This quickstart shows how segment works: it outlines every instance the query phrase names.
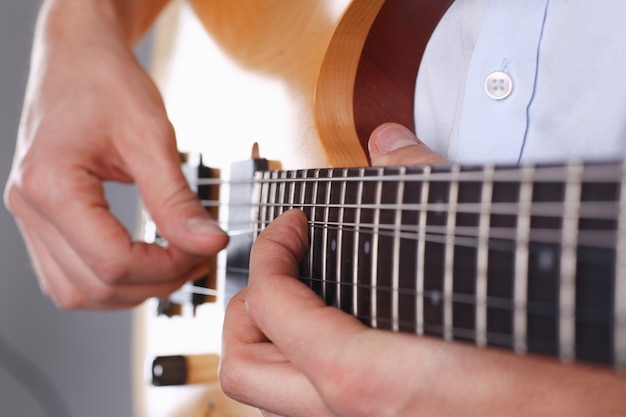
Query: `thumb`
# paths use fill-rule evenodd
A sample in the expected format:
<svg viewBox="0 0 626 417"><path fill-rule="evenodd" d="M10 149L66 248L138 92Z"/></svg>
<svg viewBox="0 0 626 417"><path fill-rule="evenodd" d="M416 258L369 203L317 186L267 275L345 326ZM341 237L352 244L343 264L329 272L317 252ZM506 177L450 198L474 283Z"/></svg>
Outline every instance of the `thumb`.
<svg viewBox="0 0 626 417"><path fill-rule="evenodd" d="M135 170L134 177L145 207L160 233L171 245L191 254L198 255L214 254L224 247L228 241L228 235L220 229L217 221L205 210L197 196L190 188L182 172L179 156L175 146L158 149L154 147L147 157L150 161L143 161L142 168Z"/></svg>
<svg viewBox="0 0 626 417"><path fill-rule="evenodd" d="M385 123L374 130L371 135L368 144L371 161L373 166L404 165L418 165L441 164L447 163L446 159L441 155L433 151L422 142L407 128L397 123Z"/></svg>

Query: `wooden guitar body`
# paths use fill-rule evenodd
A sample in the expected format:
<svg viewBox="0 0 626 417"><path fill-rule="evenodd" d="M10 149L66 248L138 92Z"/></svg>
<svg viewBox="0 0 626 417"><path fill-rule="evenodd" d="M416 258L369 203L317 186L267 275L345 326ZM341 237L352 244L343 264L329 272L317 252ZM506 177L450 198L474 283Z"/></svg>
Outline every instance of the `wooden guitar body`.
<svg viewBox="0 0 626 417"><path fill-rule="evenodd" d="M180 150L184 152L201 152L206 165L218 168L227 176L230 162L248 159L254 143L259 143L263 157L279 161L285 169L340 166L366 166L368 162L364 148L370 131L381 122L394 120L412 127L414 83L421 54L419 43L424 46L449 1L431 2L368 0L194 0L172 4L158 27L152 73L161 91L176 131ZM134 378L136 415L145 417L257 415L257 411L236 404L223 397L216 382L172 387L153 387L145 380L144 365L149 358L162 355L219 354L224 297L219 297L198 307L183 306L181 314L174 317L157 316L156 300L150 300L137 310L134 340ZM223 277L217 280L218 292L223 288ZM394 22L395 32L386 29L390 21ZM433 3L446 4L434 8Z"/></svg>

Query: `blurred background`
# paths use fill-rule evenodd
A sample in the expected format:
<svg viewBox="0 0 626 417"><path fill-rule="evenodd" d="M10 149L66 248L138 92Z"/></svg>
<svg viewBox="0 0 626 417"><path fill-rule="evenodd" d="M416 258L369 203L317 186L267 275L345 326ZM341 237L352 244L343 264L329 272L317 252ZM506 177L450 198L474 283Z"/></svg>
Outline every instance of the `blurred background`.
<svg viewBox="0 0 626 417"><path fill-rule="evenodd" d="M11 216L2 205L0 209L0 415L14 417L64 416L121 417L132 415L131 392L131 312L61 312L47 299L41 295L19 232ZM42 0L1 0L0 5L0 182L3 186L9 174L29 64L29 56L35 19ZM130 230L134 229L137 199L133 187L112 185L107 190L113 209ZM149 46L148 40L137 52L145 63Z"/></svg>

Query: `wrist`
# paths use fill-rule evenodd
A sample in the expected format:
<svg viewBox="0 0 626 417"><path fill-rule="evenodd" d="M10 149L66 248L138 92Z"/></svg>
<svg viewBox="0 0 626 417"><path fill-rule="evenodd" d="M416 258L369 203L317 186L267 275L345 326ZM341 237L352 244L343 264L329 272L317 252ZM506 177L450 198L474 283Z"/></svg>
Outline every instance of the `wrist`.
<svg viewBox="0 0 626 417"><path fill-rule="evenodd" d="M169 0L46 0L41 11L38 27L44 36L69 41L86 37L93 33L98 33L102 30L106 30L108 34L117 33L131 48L140 40Z"/></svg>

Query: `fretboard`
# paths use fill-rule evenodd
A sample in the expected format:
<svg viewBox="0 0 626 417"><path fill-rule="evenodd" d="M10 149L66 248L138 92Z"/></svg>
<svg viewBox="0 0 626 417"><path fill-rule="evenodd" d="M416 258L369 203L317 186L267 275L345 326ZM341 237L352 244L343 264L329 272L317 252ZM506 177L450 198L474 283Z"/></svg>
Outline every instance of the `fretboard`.
<svg viewBox="0 0 626 417"><path fill-rule="evenodd" d="M302 262L300 279L309 285L325 302L355 316L371 327L510 349L520 354L535 353L554 356L566 361L582 360L626 368L626 213L623 163L587 164L558 165L413 167L276 171L258 173L255 196L257 233L286 209L300 208L308 215L311 247Z"/></svg>

